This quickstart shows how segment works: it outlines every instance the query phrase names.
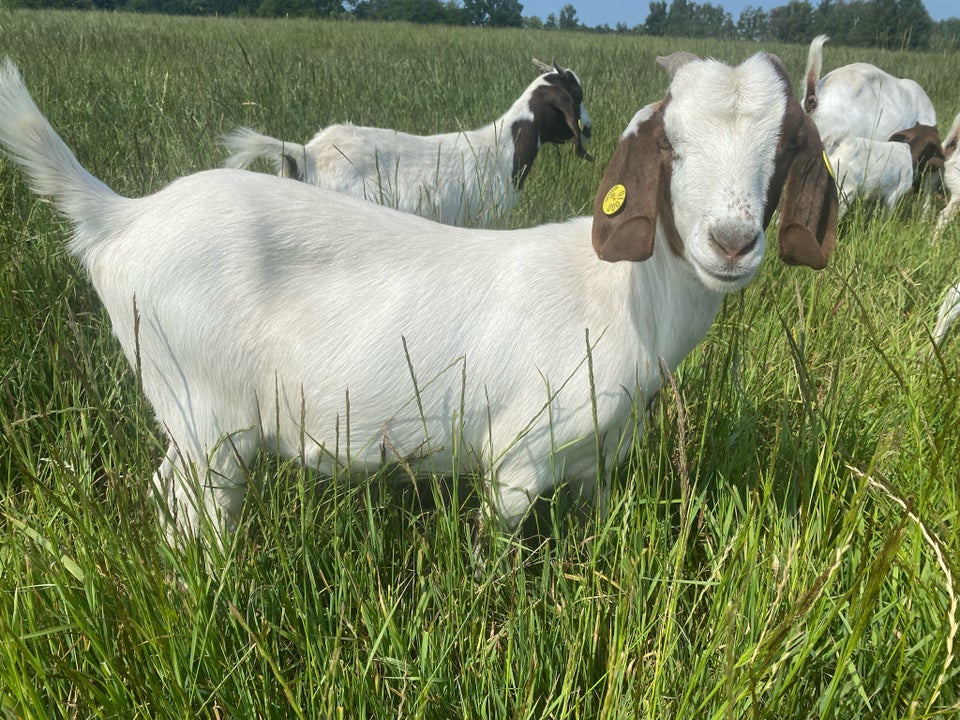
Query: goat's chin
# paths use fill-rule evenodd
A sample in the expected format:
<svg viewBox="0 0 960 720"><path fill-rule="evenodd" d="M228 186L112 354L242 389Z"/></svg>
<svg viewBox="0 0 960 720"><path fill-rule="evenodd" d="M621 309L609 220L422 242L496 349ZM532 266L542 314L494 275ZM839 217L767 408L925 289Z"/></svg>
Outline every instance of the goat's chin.
<svg viewBox="0 0 960 720"><path fill-rule="evenodd" d="M741 289L749 283L756 273L760 263L747 262L739 264L733 268L725 268L707 267L694 263L697 276L706 288L719 294L727 294Z"/></svg>

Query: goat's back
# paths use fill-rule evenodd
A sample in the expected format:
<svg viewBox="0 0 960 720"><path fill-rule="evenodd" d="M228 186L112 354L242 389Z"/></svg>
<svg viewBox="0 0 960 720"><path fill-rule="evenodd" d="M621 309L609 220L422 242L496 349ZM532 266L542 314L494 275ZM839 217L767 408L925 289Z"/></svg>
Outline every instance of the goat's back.
<svg viewBox="0 0 960 720"><path fill-rule="evenodd" d="M878 140L886 140L899 131L919 125L936 126L936 112L925 91L914 80L898 78L869 63L854 63L836 69L824 75L817 85L817 107L812 114L825 139L855 136Z"/></svg>
<svg viewBox="0 0 960 720"><path fill-rule="evenodd" d="M514 148L511 136L503 136L503 126L489 125L477 130L421 136L383 128L359 126L347 123L330 126L318 132L305 146L312 180L319 186L434 219L447 224L471 224L482 219L475 216L485 207L512 206L515 193L510 176Z"/></svg>

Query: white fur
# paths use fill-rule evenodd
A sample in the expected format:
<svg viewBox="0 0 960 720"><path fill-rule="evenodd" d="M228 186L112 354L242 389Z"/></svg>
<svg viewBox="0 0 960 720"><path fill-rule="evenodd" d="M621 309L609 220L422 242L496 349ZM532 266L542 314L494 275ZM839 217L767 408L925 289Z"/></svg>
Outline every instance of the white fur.
<svg viewBox="0 0 960 720"><path fill-rule="evenodd" d="M912 80L898 78L869 63L854 63L834 69L821 78L823 45L829 38L820 34L811 43L808 54L806 77L815 81L817 106L810 114L819 129L825 148L834 165L842 189L841 212L858 196L882 201L888 209L893 209L900 198L911 191L914 170L909 148L904 143L887 141L895 133L919 125L936 126L936 113L931 101L919 84Z"/></svg>
<svg viewBox="0 0 960 720"><path fill-rule="evenodd" d="M856 197L882 202L889 211L893 210L901 198L912 190L914 170L909 146L900 142L887 142L858 137L849 137L833 143L829 156L837 178L840 195L840 214L844 213Z"/></svg>
<svg viewBox="0 0 960 720"><path fill-rule="evenodd" d="M833 70L818 80L816 90L819 105L811 114L820 130L822 138L829 151L831 143L850 137L861 137L876 140L885 140L895 133L918 124L935 126L937 122L934 106L921 86L913 80L898 78L869 63L853 63ZM822 48L828 37L821 35L812 40L808 57L808 74L812 68L818 76L822 65Z"/></svg>
<svg viewBox="0 0 960 720"><path fill-rule="evenodd" d="M306 182L452 225L465 226L487 226L514 208L520 193L514 182L514 142L511 131L515 122L535 119L530 100L538 89L550 85L543 75L539 75L500 118L478 129L423 136L383 128L359 126L350 123L331 125L321 130L305 145L278 140L242 127L225 136L224 141L232 153L224 167L245 168L260 158L271 160L278 175L286 176L282 158L284 153L293 156L302 170ZM584 138L591 134L591 121L585 106L581 101L579 111Z"/></svg>
<svg viewBox="0 0 960 720"><path fill-rule="evenodd" d="M943 171L943 185L948 198L947 204L938 216L934 236L935 240L940 238L945 228L960 208L960 152L956 152L960 141L960 113L955 118L951 128L943 142L946 158Z"/></svg>
<svg viewBox="0 0 960 720"><path fill-rule="evenodd" d="M956 285L952 286L946 291L944 299L939 309L936 324L933 333L933 339L936 345L940 345L943 341L952 325L960 313L960 282Z"/></svg>
<svg viewBox="0 0 960 720"><path fill-rule="evenodd" d="M675 76L664 122L674 153L671 189L684 255L673 253L659 225L653 257L643 262L605 263L591 249L591 217L515 231L464 230L269 175L223 169L182 177L154 195L138 199L121 198L84 170L33 103L12 63L0 71L0 140L24 167L35 188L52 197L77 226L70 249L86 267L130 364L140 360L143 388L171 444L158 475L179 532L194 532L202 512L229 527L235 522L244 493L244 469L259 448L278 452L326 471L337 461L365 471L400 456L420 471L450 472L453 464L486 474L493 506L509 528L518 524L534 499L564 479L591 492L597 477L597 431L610 468L622 432L636 431L632 415L659 390L662 363L674 369L708 331L725 293L744 287L759 268L764 250L762 223L785 103L785 86L770 61L758 54L735 69L710 61L688 63ZM744 250L730 257L719 247L727 231L750 238ZM200 487L189 482L194 467Z"/></svg>

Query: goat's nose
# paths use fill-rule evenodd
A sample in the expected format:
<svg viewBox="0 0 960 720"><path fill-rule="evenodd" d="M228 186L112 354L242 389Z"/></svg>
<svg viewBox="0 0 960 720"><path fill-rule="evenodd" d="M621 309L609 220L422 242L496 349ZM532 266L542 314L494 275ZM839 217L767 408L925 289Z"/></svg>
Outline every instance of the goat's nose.
<svg viewBox="0 0 960 720"><path fill-rule="evenodd" d="M714 226L710 231L709 238L716 251L731 260L744 256L755 248L761 235L760 230L749 224L734 223L726 224L722 223Z"/></svg>

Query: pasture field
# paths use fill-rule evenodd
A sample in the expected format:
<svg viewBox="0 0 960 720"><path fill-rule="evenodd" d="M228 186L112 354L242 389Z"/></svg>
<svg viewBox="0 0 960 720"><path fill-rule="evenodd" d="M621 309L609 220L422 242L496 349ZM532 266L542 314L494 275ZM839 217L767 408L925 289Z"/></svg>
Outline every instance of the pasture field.
<svg viewBox="0 0 960 720"><path fill-rule="evenodd" d="M253 469L244 523L212 573L196 550L166 547L145 488L165 446L89 283L64 248L69 226L29 191L11 162L0 159L0 717L7 718L858 718L948 718L960 716L960 561L960 338L935 351L929 334L944 288L960 277L960 224L932 245L933 218L911 202L889 219L858 208L843 222L831 266L821 273L783 266L770 252L753 284L726 301L710 333L665 388L628 460L618 468L610 517L594 523L547 502L537 531L491 541L484 564L474 561L476 500L443 479L398 488L386 475L321 477L266 456ZM737 63L760 48L746 43L297 20L178 19L118 14L0 11L0 52L16 60L37 102L85 166L122 194L149 194L181 175L221 164L220 134L242 123L281 138L305 141L319 125L346 119L425 133L484 125L504 111L534 76L531 56L573 67L580 74L594 125L593 166L578 162L569 146L543 150L508 225L530 225L591 212L595 187L620 134L638 108L662 96L667 81L653 57L679 48ZM929 91L944 131L960 107L960 56L849 50L826 45L824 71L861 58L918 81ZM798 83L809 37L774 47Z"/></svg>

